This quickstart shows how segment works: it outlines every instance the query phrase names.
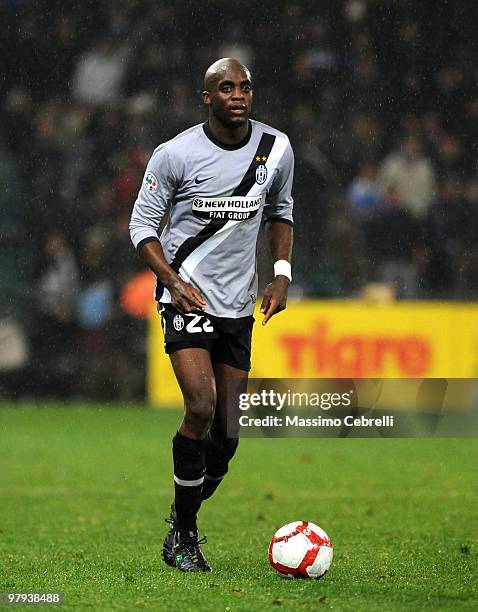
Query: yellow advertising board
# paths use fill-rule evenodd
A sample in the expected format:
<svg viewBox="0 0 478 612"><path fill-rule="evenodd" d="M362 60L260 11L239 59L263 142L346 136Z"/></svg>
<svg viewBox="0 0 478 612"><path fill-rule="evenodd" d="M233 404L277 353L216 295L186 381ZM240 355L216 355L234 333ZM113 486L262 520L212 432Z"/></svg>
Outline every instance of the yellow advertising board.
<svg viewBox="0 0 478 612"><path fill-rule="evenodd" d="M459 378L478 377L478 306L460 303L426 302L404 302L388 305L367 304L359 301L312 301L289 302L287 310L273 317L265 327L261 325L262 315L257 311L253 337L251 377L260 378L368 378L429 378L436 377ZM148 389L150 402L157 407L181 406L182 401L168 357L164 354L162 330L158 313L151 314L148 354Z"/></svg>

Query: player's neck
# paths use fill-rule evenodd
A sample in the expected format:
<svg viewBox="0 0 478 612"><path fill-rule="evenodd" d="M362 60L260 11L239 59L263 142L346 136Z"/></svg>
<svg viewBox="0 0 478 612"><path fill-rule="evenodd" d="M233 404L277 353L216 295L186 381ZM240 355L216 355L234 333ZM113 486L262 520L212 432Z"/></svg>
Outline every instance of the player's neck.
<svg viewBox="0 0 478 612"><path fill-rule="evenodd" d="M225 126L215 119L213 115L209 117L208 126L210 131L214 137L220 142L226 145L235 145L240 143L245 140L249 132L250 127L249 120L239 127L231 128Z"/></svg>

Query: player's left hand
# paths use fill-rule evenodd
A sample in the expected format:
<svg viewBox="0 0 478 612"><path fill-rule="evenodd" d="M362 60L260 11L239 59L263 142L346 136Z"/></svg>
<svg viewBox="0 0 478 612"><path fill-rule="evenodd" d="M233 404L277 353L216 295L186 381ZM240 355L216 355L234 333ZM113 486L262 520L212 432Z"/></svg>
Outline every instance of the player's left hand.
<svg viewBox="0 0 478 612"><path fill-rule="evenodd" d="M265 325L272 316L286 308L288 287L290 283L289 279L285 276L279 275L270 283L266 287L264 291L264 296L261 305L260 312L265 315L261 325Z"/></svg>

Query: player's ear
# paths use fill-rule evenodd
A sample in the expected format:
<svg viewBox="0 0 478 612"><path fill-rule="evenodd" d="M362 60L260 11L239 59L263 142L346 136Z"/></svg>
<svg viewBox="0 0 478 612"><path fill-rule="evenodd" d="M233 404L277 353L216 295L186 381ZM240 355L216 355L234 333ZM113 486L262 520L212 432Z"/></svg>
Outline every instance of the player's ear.
<svg viewBox="0 0 478 612"><path fill-rule="evenodd" d="M202 99L204 104L209 105L211 104L211 100L210 93L206 90L202 92Z"/></svg>

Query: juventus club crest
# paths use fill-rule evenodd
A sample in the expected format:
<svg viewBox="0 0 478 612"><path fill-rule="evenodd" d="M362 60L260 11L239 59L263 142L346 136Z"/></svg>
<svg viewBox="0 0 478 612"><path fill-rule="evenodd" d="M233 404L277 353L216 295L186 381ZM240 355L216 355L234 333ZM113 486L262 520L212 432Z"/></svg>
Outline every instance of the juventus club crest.
<svg viewBox="0 0 478 612"><path fill-rule="evenodd" d="M180 315L176 315L173 319L173 324L174 328L176 331L180 331L183 329L184 325L184 320L182 316Z"/></svg>
<svg viewBox="0 0 478 612"><path fill-rule="evenodd" d="M264 164L260 164L257 168L256 170L256 174L255 175L257 184L261 185L265 183L266 182L268 173L267 168Z"/></svg>

